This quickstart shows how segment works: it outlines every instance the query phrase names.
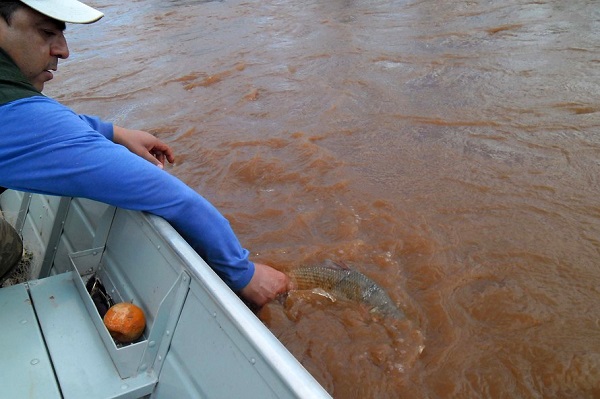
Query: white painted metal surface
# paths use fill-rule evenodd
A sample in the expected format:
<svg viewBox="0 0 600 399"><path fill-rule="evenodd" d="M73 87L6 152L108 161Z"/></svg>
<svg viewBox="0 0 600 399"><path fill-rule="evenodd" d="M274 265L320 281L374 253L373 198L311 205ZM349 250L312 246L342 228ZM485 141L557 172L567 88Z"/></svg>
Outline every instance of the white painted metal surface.
<svg viewBox="0 0 600 399"><path fill-rule="evenodd" d="M26 247L34 256L34 263L39 279L30 283L29 293L33 301L64 398L132 398L149 396L153 398L327 398L331 397L167 222L160 218L138 212L126 211L88 200L24 194L9 190L0 196L0 206L10 221L22 231ZM100 273L113 295L120 300L133 301L144 309L147 317L147 330L134 349L117 348L110 339L82 286L84 278L92 271ZM5 289L0 289L1 301Z"/></svg>

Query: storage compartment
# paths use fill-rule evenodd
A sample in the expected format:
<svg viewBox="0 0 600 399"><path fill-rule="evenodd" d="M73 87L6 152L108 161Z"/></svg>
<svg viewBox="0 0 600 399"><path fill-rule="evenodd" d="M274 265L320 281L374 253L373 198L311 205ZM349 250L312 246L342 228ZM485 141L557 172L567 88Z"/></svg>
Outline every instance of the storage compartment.
<svg viewBox="0 0 600 399"><path fill-rule="evenodd" d="M177 319L174 315L178 316L183 305L189 285L189 277L183 270L178 274L168 274L172 277L170 281L156 281L156 289L146 292L137 292L127 284L127 270L142 266L134 264L120 264L115 258L108 262L105 247L100 247L69 254L72 270L74 283L93 323L121 378L128 378L155 367L155 362L163 360L160 353L168 348ZM111 336L86 288L87 281L94 275L100 279L106 290L115 303L130 302L141 308L146 316L146 327L142 336L131 344L118 344ZM153 273L155 269L167 266L157 258L154 265L144 264L144 271L149 278L160 276L165 273ZM167 292L159 298L156 293ZM159 285L167 289L158 289Z"/></svg>

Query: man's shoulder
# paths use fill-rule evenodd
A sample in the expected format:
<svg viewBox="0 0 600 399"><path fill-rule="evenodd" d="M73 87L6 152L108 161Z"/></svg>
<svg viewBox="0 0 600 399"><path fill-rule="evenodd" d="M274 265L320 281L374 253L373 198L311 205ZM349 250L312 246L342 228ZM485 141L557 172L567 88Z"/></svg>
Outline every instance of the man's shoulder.
<svg viewBox="0 0 600 399"><path fill-rule="evenodd" d="M0 109L5 107L24 106L57 106L67 108L69 108L54 99L43 95L36 95L14 100L4 104L0 105Z"/></svg>
<svg viewBox="0 0 600 399"><path fill-rule="evenodd" d="M0 106L0 124L6 127L5 132L34 133L44 132L56 134L62 136L73 134L77 135L83 132L89 133L94 131L111 140L113 133L113 123L103 121L100 117L89 115L77 114L74 110L49 97L41 96L33 96L27 98L16 100Z"/></svg>
<svg viewBox="0 0 600 399"><path fill-rule="evenodd" d="M51 98L41 95L39 96L33 96L12 101L0 106L0 120L4 121L8 118L18 118L23 117L38 120L45 117L52 117L53 120L58 116L63 118L76 117L78 116L72 109Z"/></svg>

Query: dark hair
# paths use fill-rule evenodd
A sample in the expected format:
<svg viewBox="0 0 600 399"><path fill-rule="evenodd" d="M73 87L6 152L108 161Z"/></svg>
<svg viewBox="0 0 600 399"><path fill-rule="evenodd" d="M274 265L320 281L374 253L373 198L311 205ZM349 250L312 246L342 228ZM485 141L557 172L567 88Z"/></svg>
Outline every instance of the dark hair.
<svg viewBox="0 0 600 399"><path fill-rule="evenodd" d="M25 6L25 4L18 0L0 0L0 16L10 25L12 14L18 9Z"/></svg>

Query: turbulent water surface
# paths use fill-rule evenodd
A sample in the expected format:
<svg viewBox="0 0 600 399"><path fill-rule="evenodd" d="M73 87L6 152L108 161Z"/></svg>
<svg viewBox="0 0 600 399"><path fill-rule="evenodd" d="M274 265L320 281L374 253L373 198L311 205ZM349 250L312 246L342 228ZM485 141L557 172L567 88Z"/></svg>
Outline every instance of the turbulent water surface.
<svg viewBox="0 0 600 399"><path fill-rule="evenodd" d="M92 0L107 15L97 24L67 27L71 57L63 62L45 92L83 113L99 115L124 126L152 131L175 148L179 161L168 169L214 203L228 218L254 260L267 262L284 271L329 260L349 262L383 288L406 315L404 321L376 317L355 303L309 292L293 292L285 302L274 302L261 310L258 316L335 398L591 398L600 396L600 8L595 0L508 0L504 1L364 0L250 1L144 0L120 2Z"/></svg>

